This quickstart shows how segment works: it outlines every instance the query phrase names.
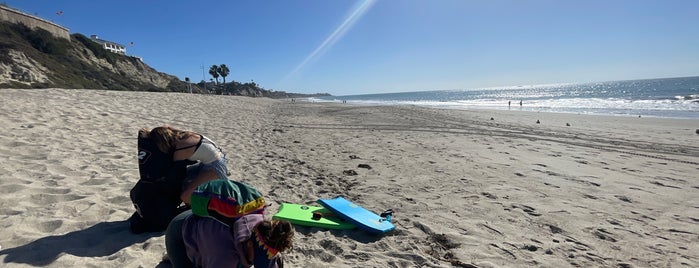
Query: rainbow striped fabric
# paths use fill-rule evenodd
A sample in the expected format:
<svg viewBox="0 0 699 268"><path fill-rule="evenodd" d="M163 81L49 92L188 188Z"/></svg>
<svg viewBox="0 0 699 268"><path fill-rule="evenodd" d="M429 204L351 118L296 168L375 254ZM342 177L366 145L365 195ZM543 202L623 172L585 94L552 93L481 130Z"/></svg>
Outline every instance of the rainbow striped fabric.
<svg viewBox="0 0 699 268"><path fill-rule="evenodd" d="M261 194L253 187L245 183L226 179L218 179L200 185L193 193L191 197L191 206L193 214L202 217L210 217L216 219L231 227L237 219L245 215L255 213L264 214L265 201Z"/></svg>

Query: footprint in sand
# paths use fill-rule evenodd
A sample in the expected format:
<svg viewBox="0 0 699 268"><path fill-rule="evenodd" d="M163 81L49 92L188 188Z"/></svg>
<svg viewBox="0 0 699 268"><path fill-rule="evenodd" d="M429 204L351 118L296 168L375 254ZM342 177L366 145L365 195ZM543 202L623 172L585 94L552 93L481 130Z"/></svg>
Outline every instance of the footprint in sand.
<svg viewBox="0 0 699 268"><path fill-rule="evenodd" d="M326 250L331 252L336 255L341 255L344 251L340 245L336 242L331 240L325 239L321 241L320 240L319 245Z"/></svg>
<svg viewBox="0 0 699 268"><path fill-rule="evenodd" d="M130 197L127 195L123 195L121 196L117 196L110 198L106 200L108 204L129 204L130 206L131 202Z"/></svg>
<svg viewBox="0 0 699 268"><path fill-rule="evenodd" d="M560 188L560 186L555 185L548 183L544 182L546 183L543 184L554 188Z"/></svg>
<svg viewBox="0 0 699 268"><path fill-rule="evenodd" d="M92 178L88 180L79 184L84 185L90 186L93 185L105 185L112 181L111 179L104 179ZM136 178L135 180L134 178L134 184L135 182Z"/></svg>
<svg viewBox="0 0 699 268"><path fill-rule="evenodd" d="M65 188L46 188L41 191L46 194L52 194L63 195L71 192L71 189Z"/></svg>
<svg viewBox="0 0 699 268"><path fill-rule="evenodd" d="M602 240L613 242L617 242L618 240L612 233L602 228L598 228L593 231L593 234L598 238Z"/></svg>
<svg viewBox="0 0 699 268"><path fill-rule="evenodd" d="M564 231L563 229L556 226L555 225L547 224L547 227L548 225L550 231L554 234L558 234L563 232Z"/></svg>
<svg viewBox="0 0 699 268"><path fill-rule="evenodd" d="M671 185L667 185L657 181L653 181L649 183L663 187L679 189L683 189L680 187L679 187Z"/></svg>
<svg viewBox="0 0 699 268"><path fill-rule="evenodd" d="M630 203L633 203L630 198L627 197L622 195L615 195L615 197L622 201Z"/></svg>
<svg viewBox="0 0 699 268"><path fill-rule="evenodd" d="M487 192L482 192L481 194L486 197L490 199L491 199L495 200L499 198L495 195Z"/></svg>
<svg viewBox="0 0 699 268"><path fill-rule="evenodd" d="M590 199L598 199L598 197L588 194L583 194L583 197Z"/></svg>
<svg viewBox="0 0 699 268"><path fill-rule="evenodd" d="M542 214L536 211L536 209L532 207L526 205L518 204L515 204L511 205L511 208L517 208L521 209L526 213L532 216L541 216ZM508 210L510 209L505 209Z"/></svg>
<svg viewBox="0 0 699 268"><path fill-rule="evenodd" d="M9 185L4 185L1 187L0 188L0 193L5 194L10 193L14 193L19 192L28 188L28 187L24 185L15 184L11 184Z"/></svg>
<svg viewBox="0 0 699 268"><path fill-rule="evenodd" d="M54 204L67 201L72 201L82 199L86 197L75 194L46 194L42 193L40 194L34 194L30 196L29 200L34 204L39 205Z"/></svg>
<svg viewBox="0 0 699 268"><path fill-rule="evenodd" d="M41 222L33 225L36 229L44 233L52 233L63 225L63 221L61 220L51 220L53 221Z"/></svg>
<svg viewBox="0 0 699 268"><path fill-rule="evenodd" d="M15 210L7 208L0 208L0 215L1 215L5 216L3 218L7 217L8 216L19 215L25 212L23 211Z"/></svg>

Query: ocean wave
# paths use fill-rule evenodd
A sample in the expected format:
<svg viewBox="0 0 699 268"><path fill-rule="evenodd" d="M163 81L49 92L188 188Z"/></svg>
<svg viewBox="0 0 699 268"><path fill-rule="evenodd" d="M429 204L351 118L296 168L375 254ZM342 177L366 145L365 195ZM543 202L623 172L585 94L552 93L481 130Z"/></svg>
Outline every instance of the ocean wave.
<svg viewBox="0 0 699 268"><path fill-rule="evenodd" d="M309 100L317 102L345 102L357 105L417 105L437 108L460 109L518 109L527 111L589 113L600 114L626 114L689 118L699 118L699 77L620 81L591 83L538 85L465 90L428 91L323 97Z"/></svg>

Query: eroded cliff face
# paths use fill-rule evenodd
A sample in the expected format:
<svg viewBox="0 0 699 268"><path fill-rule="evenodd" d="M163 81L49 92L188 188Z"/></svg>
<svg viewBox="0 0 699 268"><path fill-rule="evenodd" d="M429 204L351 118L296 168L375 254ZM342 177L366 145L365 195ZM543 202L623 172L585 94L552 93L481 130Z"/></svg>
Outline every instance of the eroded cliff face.
<svg viewBox="0 0 699 268"><path fill-rule="evenodd" d="M115 54L101 57L96 56L94 52L71 35L71 40L65 43L65 49L59 53L48 53L40 51L29 45L22 45L21 40L12 40L12 46L0 47L0 60L0 88L5 87L42 88L52 87L65 88L81 88L131 90L169 91L182 90L186 89L186 84L174 76L157 71L146 64L139 58Z"/></svg>
<svg viewBox="0 0 699 268"><path fill-rule="evenodd" d="M159 72L149 66L145 64L139 59L135 58L131 58L131 60L127 61L117 61L115 65L112 65L115 71L125 75L137 81L148 84L152 84L157 87L162 88L166 88L174 78L176 81L178 78L174 76Z"/></svg>
<svg viewBox="0 0 699 268"><path fill-rule="evenodd" d="M28 57L21 51L11 49L7 51L7 55L11 62L0 62L0 81L13 82L30 85L32 83L49 83L50 81L46 74L50 70L38 62Z"/></svg>
<svg viewBox="0 0 699 268"><path fill-rule="evenodd" d="M89 49L80 50L79 46L71 52L72 56L88 65L92 65L103 71L114 73L135 81L145 84L151 85L155 87L165 89L174 80L178 80L178 78L174 76L165 73L159 72L146 64L140 59L135 57L118 55L114 55L116 59L112 64L108 60L96 57ZM79 44L81 43L73 42Z"/></svg>

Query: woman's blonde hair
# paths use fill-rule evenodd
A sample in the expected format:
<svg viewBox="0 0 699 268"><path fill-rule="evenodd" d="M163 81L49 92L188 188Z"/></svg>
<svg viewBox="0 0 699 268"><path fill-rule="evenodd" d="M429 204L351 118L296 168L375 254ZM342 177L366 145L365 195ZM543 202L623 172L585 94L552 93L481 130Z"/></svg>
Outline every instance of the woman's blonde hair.
<svg viewBox="0 0 699 268"><path fill-rule="evenodd" d="M169 126L164 126L160 127L156 127L149 131L143 127L139 132L139 136L147 137L154 141L158 147L160 151L166 153L170 153L174 152L176 148L177 142L183 139L190 137L194 133L187 131L185 131L173 128Z"/></svg>
<svg viewBox="0 0 699 268"><path fill-rule="evenodd" d="M282 220L266 220L259 223L257 227L259 233L264 240L267 245L272 247L281 252L292 248L293 238L295 231L292 224L290 222Z"/></svg>

